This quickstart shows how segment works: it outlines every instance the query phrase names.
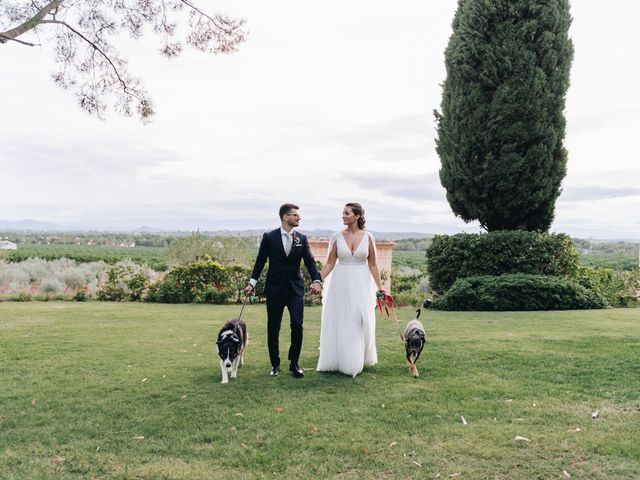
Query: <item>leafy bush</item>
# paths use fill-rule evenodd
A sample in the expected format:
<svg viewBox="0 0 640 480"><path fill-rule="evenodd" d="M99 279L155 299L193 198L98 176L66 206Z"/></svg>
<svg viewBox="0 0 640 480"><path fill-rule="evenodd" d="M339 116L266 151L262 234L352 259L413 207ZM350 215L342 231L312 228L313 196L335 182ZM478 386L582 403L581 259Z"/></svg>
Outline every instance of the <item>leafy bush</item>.
<svg viewBox="0 0 640 480"><path fill-rule="evenodd" d="M411 291L405 291L397 293L393 293L392 298L393 296L394 302L396 307L407 307L420 308L425 297L426 296L422 293L413 290Z"/></svg>
<svg viewBox="0 0 640 480"><path fill-rule="evenodd" d="M90 298L91 294L90 290L87 288L78 288L72 298L72 300L80 302L86 301Z"/></svg>
<svg viewBox="0 0 640 480"><path fill-rule="evenodd" d="M143 293L147 288L149 281L148 275L138 266L132 263L123 262L109 267L107 271L107 280L102 284L97 293L97 299L104 301L126 301L124 300L138 301L142 299Z"/></svg>
<svg viewBox="0 0 640 480"><path fill-rule="evenodd" d="M227 286L229 290L229 298L238 303L242 303L244 296L244 291L248 284L251 273L251 268L239 265L233 265L226 268L228 278L227 282Z"/></svg>
<svg viewBox="0 0 640 480"><path fill-rule="evenodd" d="M107 265L103 262L96 262L79 264L75 261L67 259L47 260L36 258L31 258L23 262L0 264L0 291L7 296L15 295L24 290L28 290L34 294L42 293L48 295L66 292L70 295L77 289L86 287L95 292L100 279L106 282L106 273ZM34 299L41 298L34 295ZM137 265L135 269L141 269Z"/></svg>
<svg viewBox="0 0 640 480"><path fill-rule="evenodd" d="M222 286L214 287L216 286L209 286L205 288L202 298L202 303L223 304L234 294L231 290Z"/></svg>
<svg viewBox="0 0 640 480"><path fill-rule="evenodd" d="M40 286L40 291L46 294L52 294L59 293L63 292L65 287L63 283L55 278L44 280Z"/></svg>
<svg viewBox="0 0 640 480"><path fill-rule="evenodd" d="M171 269L162 280L152 285L146 298L146 301L168 303L203 303L207 302L218 303L221 297L220 293L225 289L225 285L228 279L227 273L224 267L218 263L211 260L205 260L185 266L176 266ZM225 291L226 299L232 293Z"/></svg>
<svg viewBox="0 0 640 480"><path fill-rule="evenodd" d="M433 308L444 310L484 311L552 310L583 309L602 308L606 306L606 299L596 291L588 289L574 280L562 277L524 274L507 274L500 276L476 276L458 279L445 294L433 303Z"/></svg>
<svg viewBox="0 0 640 480"><path fill-rule="evenodd" d="M577 276L577 281L582 285L597 292L607 300L608 305L615 307L626 307L640 303L637 293L640 288L640 270L616 270L609 268L598 268L582 266L579 270Z"/></svg>
<svg viewBox="0 0 640 480"><path fill-rule="evenodd" d="M32 297L31 293L25 291L21 291L18 295L15 300L19 302L28 302L32 301Z"/></svg>
<svg viewBox="0 0 640 480"><path fill-rule="evenodd" d="M518 273L551 276L572 276L578 271L579 257L571 238L564 234L553 234L515 230L513 231L499 231L483 234L458 234L450 236L442 235L435 236L427 252L427 262L431 285L434 291L440 293L444 292L460 278L483 275L499 276L503 274Z"/></svg>
<svg viewBox="0 0 640 480"><path fill-rule="evenodd" d="M391 276L391 285L390 289L392 294L395 296L402 292L410 292L415 291L417 285L420 280L421 276L420 274L411 274L405 275L393 273Z"/></svg>
<svg viewBox="0 0 640 480"><path fill-rule="evenodd" d="M175 282L164 279L152 284L149 288L145 300L149 302L166 303L184 303L183 297L180 289Z"/></svg>

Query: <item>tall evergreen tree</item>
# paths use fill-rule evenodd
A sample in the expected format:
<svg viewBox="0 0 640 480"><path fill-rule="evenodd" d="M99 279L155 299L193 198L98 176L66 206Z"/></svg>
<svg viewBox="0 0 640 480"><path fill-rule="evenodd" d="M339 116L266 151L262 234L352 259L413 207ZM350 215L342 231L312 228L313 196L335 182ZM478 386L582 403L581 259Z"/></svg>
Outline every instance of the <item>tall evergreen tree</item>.
<svg viewBox="0 0 640 480"><path fill-rule="evenodd" d="M561 191L561 183L566 173L567 152L563 146L565 131L564 107L574 47L568 35L571 20L568 0L459 0L453 24L453 32L445 53L447 76L443 86L441 112L435 111L438 127L437 150L442 162L440 178L453 212L467 222L478 220L487 231L510 229L548 230L554 218L555 202Z"/></svg>

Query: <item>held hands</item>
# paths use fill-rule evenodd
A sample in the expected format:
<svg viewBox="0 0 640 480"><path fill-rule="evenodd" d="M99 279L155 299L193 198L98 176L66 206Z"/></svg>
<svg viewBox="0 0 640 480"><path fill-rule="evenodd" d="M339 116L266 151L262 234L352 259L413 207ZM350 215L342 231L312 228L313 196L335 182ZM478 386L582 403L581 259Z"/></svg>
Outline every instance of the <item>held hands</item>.
<svg viewBox="0 0 640 480"><path fill-rule="evenodd" d="M250 283L245 289L245 294L248 296L252 295L254 293L255 289Z"/></svg>
<svg viewBox="0 0 640 480"><path fill-rule="evenodd" d="M321 294L322 290L322 286L320 283L316 282L315 282L311 284L310 289L311 293L317 295Z"/></svg>

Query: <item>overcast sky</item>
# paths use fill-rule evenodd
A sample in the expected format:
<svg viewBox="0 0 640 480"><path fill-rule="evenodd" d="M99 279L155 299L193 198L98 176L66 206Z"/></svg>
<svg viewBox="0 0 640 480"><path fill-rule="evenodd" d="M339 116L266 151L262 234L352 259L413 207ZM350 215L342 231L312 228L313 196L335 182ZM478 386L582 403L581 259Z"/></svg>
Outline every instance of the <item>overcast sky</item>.
<svg viewBox="0 0 640 480"><path fill-rule="evenodd" d="M443 52L449 39L456 0L348 1L243 0L199 1L207 10L245 18L250 34L238 53L220 57L191 52L171 62L156 54L159 44L153 36L126 48L132 71L144 79L158 112L150 126L111 114L105 122L89 116L77 107L72 93L57 88L48 75L53 69L49 47L28 47L13 43L0 45L0 179L2 204L0 220L33 219L72 227L95 228L135 228L143 225L166 229L194 230L262 228L276 226L278 205L289 200L301 205L302 229L341 228L340 215L344 202L360 201L366 209L368 226L373 230L439 233L480 230L476 224L465 224L452 214L438 178L439 160L435 151L433 109L439 108L442 82L445 76ZM574 57L566 108L568 168L552 229L580 237L640 239L640 167L637 143L640 132L640 70L638 59L640 4L634 0L572 1Z"/></svg>

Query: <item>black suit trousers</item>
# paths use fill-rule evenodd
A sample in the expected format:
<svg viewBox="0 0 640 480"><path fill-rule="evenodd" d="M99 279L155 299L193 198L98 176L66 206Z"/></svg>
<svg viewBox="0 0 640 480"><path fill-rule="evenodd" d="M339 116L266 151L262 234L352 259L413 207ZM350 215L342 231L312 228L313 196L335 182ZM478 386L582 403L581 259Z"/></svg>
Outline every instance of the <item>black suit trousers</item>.
<svg viewBox="0 0 640 480"><path fill-rule="evenodd" d="M298 363L302 346L303 334L303 325L304 297L296 294L291 290L274 295L268 296L266 300L267 314L267 323L268 345L270 359L272 366L280 366L279 347L279 337L284 309L285 307L289 310L291 333L291 345L289 351L288 358L291 363Z"/></svg>

